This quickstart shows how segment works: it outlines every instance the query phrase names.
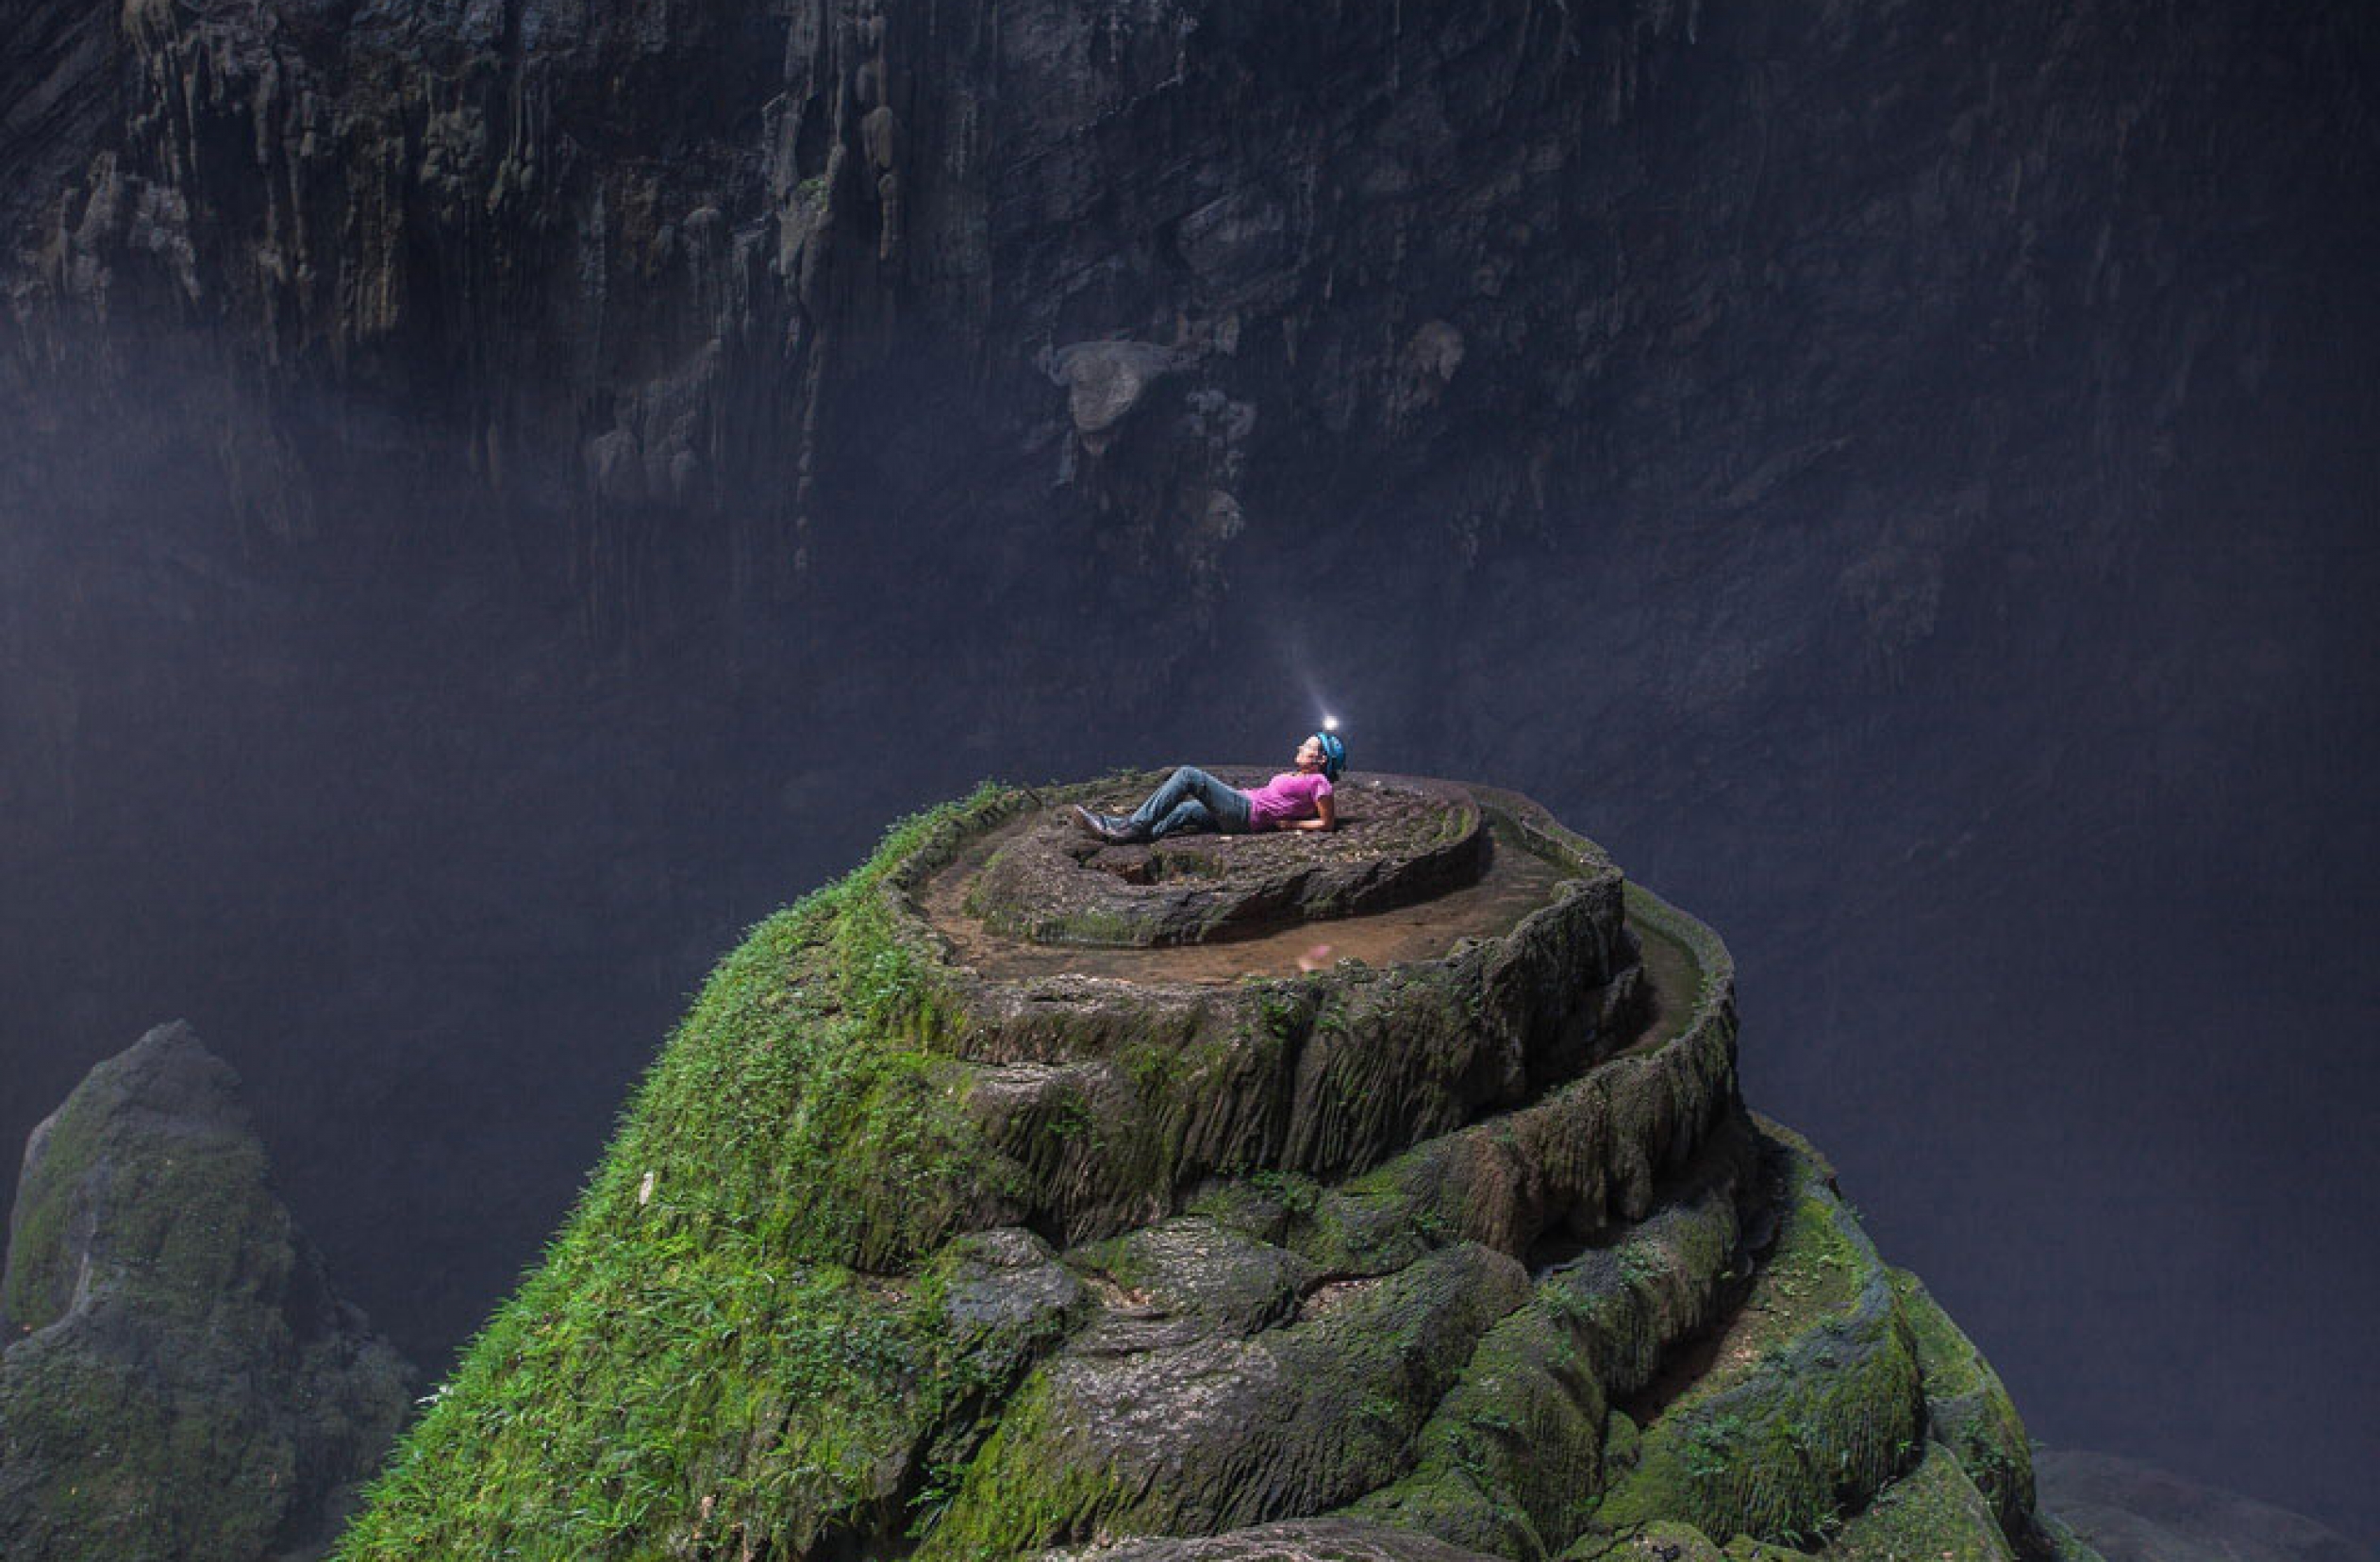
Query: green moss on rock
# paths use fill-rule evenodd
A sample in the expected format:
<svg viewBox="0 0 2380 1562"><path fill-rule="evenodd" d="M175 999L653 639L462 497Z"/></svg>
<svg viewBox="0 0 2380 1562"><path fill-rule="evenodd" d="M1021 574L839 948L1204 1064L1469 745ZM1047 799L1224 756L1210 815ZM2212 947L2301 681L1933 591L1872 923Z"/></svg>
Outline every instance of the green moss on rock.
<svg viewBox="0 0 2380 1562"><path fill-rule="evenodd" d="M2038 1554L2054 1562L2105 1562L2105 1558L2072 1526L2055 1515L2037 1512L2036 1522L2041 1544Z"/></svg>
<svg viewBox="0 0 2380 1562"><path fill-rule="evenodd" d="M1540 1279L1528 1304L1492 1328L1419 1436L1414 1468L1399 1481L1362 1499L1350 1512L1419 1529L1454 1543L1525 1559L1556 1554L1583 1531L1598 1499L1610 1400L1641 1388L1667 1348L1704 1325L1716 1311L1739 1238L1737 1199L1747 1167L1739 1142L1714 1146L1659 1210L1606 1246L1588 1249L1555 1266Z"/></svg>
<svg viewBox="0 0 2380 1562"><path fill-rule="evenodd" d="M1916 1469L1886 1488L1860 1513L1852 1518L1827 1550L1827 1556L1846 1562L2014 1562L2015 1557L1989 1502L1969 1479L1950 1448L1935 1442Z"/></svg>
<svg viewBox="0 0 2380 1562"><path fill-rule="evenodd" d="M1342 1519L1285 1520L1210 1537L1121 1540L1072 1554L1085 1562L1490 1562L1486 1556L1394 1527Z"/></svg>
<svg viewBox="0 0 2380 1562"><path fill-rule="evenodd" d="M19 1562L105 1556L115 1562L248 1562L263 1554L308 1553L344 1515L352 1487L387 1448L408 1399L410 1370L337 1294L268 1183L265 1153L236 1101L237 1077L181 1024L162 1026L94 1070L31 1139L14 1216L5 1291L13 1338L0 1363L0 1553Z"/></svg>
<svg viewBox="0 0 2380 1562"><path fill-rule="evenodd" d="M1780 1230L1746 1301L1645 1430L1631 1461L1614 1460L1596 1523L1611 1531L1658 1518L1683 1518L1707 1533L1800 1545L1820 1536L1839 1513L1859 1506L1913 1458L1924 1421L1915 1350L1881 1263L1811 1154L1780 1135L1772 1138L1777 1169Z"/></svg>
<svg viewBox="0 0 2380 1562"><path fill-rule="evenodd" d="M1123 1304L1165 1316L1192 1319L1215 1332L1245 1336L1289 1321L1298 1311L1302 1297L1321 1281L1320 1271L1297 1255L1202 1216L1190 1214L1072 1252L1069 1261L1104 1281Z"/></svg>
<svg viewBox="0 0 2380 1562"><path fill-rule="evenodd" d="M1390 1276L1327 1286L1308 1296L1297 1321L1247 1338L1209 1330L1088 1332L1041 1371L1003 1421L922 1557L1008 1556L1107 1535L1207 1534L1331 1508L1395 1477L1421 1421L1461 1372L1480 1337L1526 1297L1527 1280L1512 1260L1468 1244L1441 1251Z"/></svg>
<svg viewBox="0 0 2380 1562"><path fill-rule="evenodd" d="M933 1501L938 1455L968 1441L959 1427L1032 1354L944 1304L949 1277L970 1248L925 1262L970 1228L1006 1223L1016 1178L961 1109L959 1064L924 1047L944 1014L930 965L898 936L878 894L891 866L949 845L959 806L904 823L859 873L765 921L715 972L637 1099L578 1209L521 1291L498 1313L404 1446L341 1550L348 1559L470 1554L601 1558L754 1544L798 1554L838 1534L904 1527L909 1504Z"/></svg>
<svg viewBox="0 0 2380 1562"><path fill-rule="evenodd" d="M994 981L960 960L920 897L955 894L990 829L1068 794L990 789L898 827L858 873L765 922L720 966L640 1092L575 1214L412 1434L343 1549L348 1559L468 1554L572 1558L852 1555L1007 1559L1063 1547L1151 1557L1582 1557L1630 1546L1796 1541L1834 1526L1915 1461L1926 1397L1905 1308L1813 1153L1776 1130L1761 1151L1736 1092L1732 966L1707 929L1622 882L1606 857L1521 800L1481 793L1500 831L1577 872L1505 937L1461 940L1440 960L1200 986L1059 973ZM1942 1405L1962 1403L1972 1374L1929 1319ZM1783 1229L1753 1276L1747 1221L1773 1206Z"/></svg>
<svg viewBox="0 0 2380 1562"><path fill-rule="evenodd" d="M1591 1536L1562 1554L1562 1562L1724 1562L1725 1553L1700 1531L1682 1521L1657 1519L1622 1534Z"/></svg>
<svg viewBox="0 0 2380 1562"><path fill-rule="evenodd" d="M2005 1536L2014 1544L2031 1533L2036 1493L2029 1440L2014 1404L1994 1371L1913 1273L1895 1270L1890 1276L1919 1354L1926 1401L1928 1437L1947 1446L1967 1476L1990 1504Z"/></svg>

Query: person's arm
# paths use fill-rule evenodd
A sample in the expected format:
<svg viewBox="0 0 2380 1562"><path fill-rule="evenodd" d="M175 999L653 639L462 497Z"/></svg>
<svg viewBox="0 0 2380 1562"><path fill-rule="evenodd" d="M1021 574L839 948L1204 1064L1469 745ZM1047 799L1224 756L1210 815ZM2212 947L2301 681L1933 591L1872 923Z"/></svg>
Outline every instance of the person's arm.
<svg viewBox="0 0 2380 1562"><path fill-rule="evenodd" d="M1335 824L1335 804L1332 795L1324 792L1315 800L1319 817L1295 822L1293 827L1302 830L1331 830Z"/></svg>

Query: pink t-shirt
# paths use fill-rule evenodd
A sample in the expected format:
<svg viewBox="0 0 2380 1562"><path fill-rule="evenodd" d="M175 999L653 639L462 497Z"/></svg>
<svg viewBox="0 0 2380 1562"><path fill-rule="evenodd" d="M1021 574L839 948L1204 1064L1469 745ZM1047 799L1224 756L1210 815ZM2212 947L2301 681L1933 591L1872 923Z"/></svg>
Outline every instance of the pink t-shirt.
<svg viewBox="0 0 2380 1562"><path fill-rule="evenodd" d="M1323 773L1276 773L1263 789L1246 791L1251 805L1251 828L1258 831L1274 829L1287 823L1319 816L1319 800L1333 795L1334 786Z"/></svg>

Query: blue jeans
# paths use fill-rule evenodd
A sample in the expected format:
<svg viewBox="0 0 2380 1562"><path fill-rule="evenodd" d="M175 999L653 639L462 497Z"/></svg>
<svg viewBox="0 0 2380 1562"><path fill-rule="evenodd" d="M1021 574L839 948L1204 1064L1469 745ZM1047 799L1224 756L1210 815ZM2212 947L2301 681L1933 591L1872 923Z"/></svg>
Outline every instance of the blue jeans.
<svg viewBox="0 0 2380 1562"><path fill-rule="evenodd" d="M1185 830L1211 830L1233 834L1251 830L1251 806L1245 793L1194 767L1180 767L1130 817L1130 823L1153 841Z"/></svg>

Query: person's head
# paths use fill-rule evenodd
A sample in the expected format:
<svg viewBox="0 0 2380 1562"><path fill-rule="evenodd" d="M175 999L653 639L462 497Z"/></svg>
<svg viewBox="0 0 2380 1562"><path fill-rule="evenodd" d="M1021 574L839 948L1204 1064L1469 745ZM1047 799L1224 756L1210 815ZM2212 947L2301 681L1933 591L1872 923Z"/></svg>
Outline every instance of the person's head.
<svg viewBox="0 0 2380 1562"><path fill-rule="evenodd" d="M1336 735L1325 731L1309 735L1299 747L1294 759L1301 771L1319 771L1334 783L1343 771L1346 755L1345 744Z"/></svg>

